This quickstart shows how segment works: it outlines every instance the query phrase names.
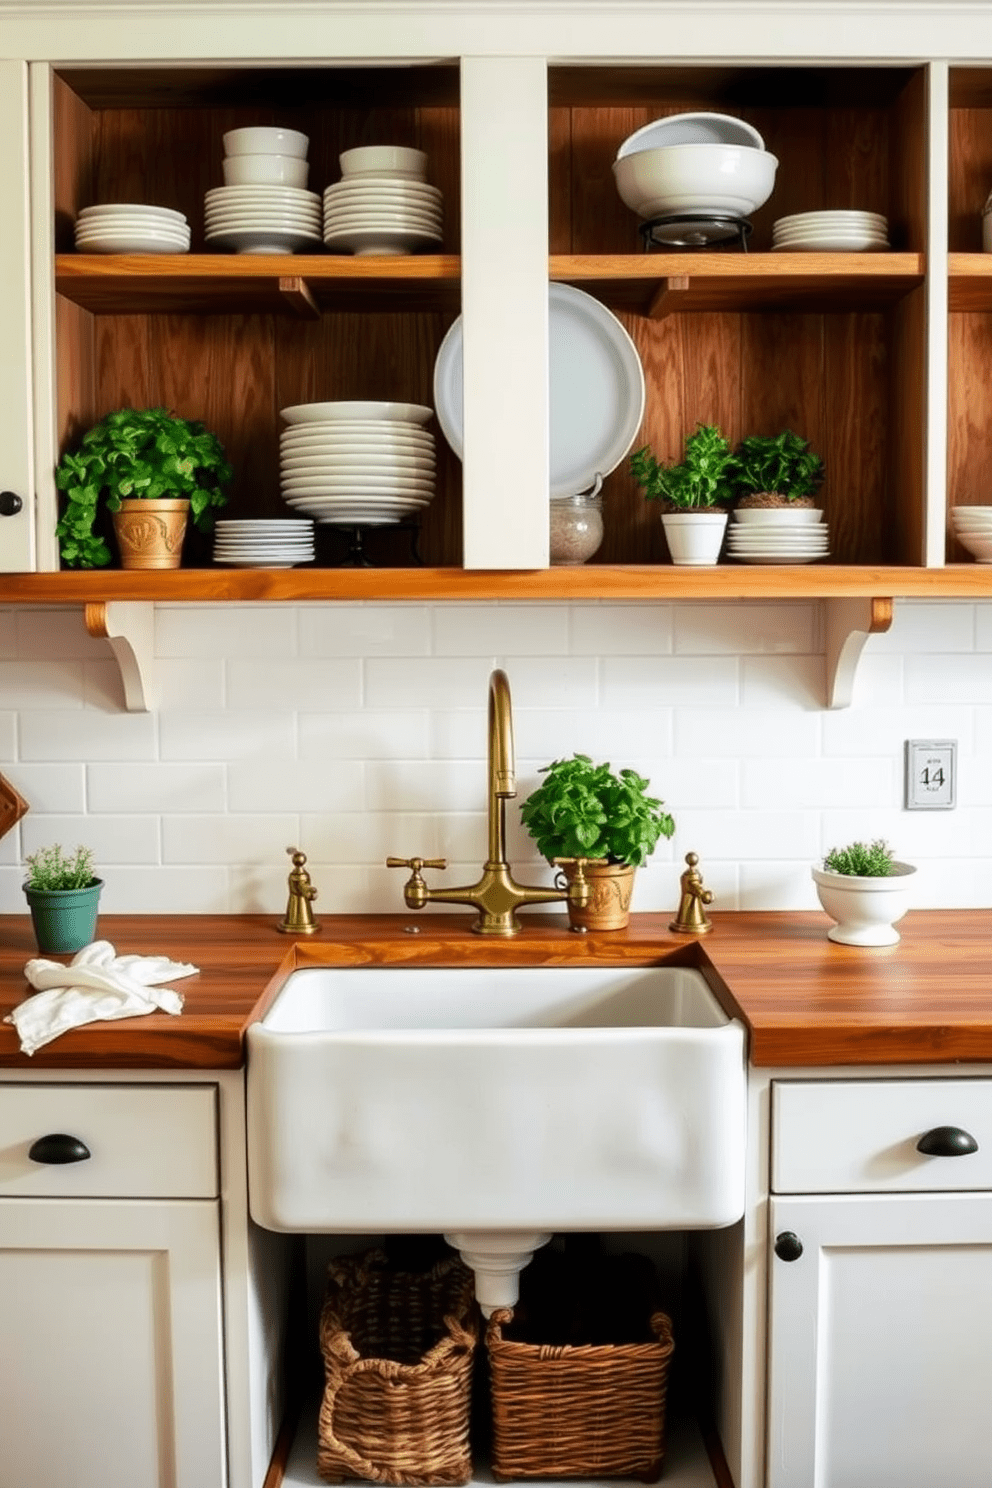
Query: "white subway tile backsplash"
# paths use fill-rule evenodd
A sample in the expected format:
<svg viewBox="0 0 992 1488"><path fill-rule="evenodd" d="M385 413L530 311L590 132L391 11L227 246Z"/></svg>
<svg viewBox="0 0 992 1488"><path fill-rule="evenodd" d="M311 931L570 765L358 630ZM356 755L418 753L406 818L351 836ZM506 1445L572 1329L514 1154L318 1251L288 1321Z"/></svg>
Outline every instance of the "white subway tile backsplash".
<svg viewBox="0 0 992 1488"><path fill-rule="evenodd" d="M515 708L515 733L518 768L536 769L557 758L578 753L588 754L598 761L610 761L616 768L630 763L632 754L646 757L667 759L672 753L673 708L626 709L619 707L604 707L590 710L576 709L559 712L552 709Z"/></svg>
<svg viewBox="0 0 992 1488"><path fill-rule="evenodd" d="M162 861L167 864L287 864L286 847L297 844L299 817L293 813L264 814L258 811L254 814L228 815L211 814L171 816L163 822Z"/></svg>
<svg viewBox="0 0 992 1488"><path fill-rule="evenodd" d="M976 606L970 602L913 600L901 599L894 602L892 623L879 648L907 653L928 654L951 651L971 651L976 644ZM986 608L978 605L979 615ZM883 640L877 636L876 644Z"/></svg>
<svg viewBox="0 0 992 1488"><path fill-rule="evenodd" d="M0 712L0 762L13 759L15 755L17 731L18 715L13 711Z"/></svg>
<svg viewBox="0 0 992 1488"><path fill-rule="evenodd" d="M803 809L874 808L880 804L901 805L903 790L901 760L872 757L853 765L849 759L821 758L803 760L747 759L741 765L741 804L747 810L761 813L766 807Z"/></svg>
<svg viewBox="0 0 992 1488"><path fill-rule="evenodd" d="M86 709L62 714L54 710L42 713L27 712L22 715L20 735L20 756L26 761L153 761L156 756L156 716L150 713L102 712Z"/></svg>
<svg viewBox="0 0 992 1488"><path fill-rule="evenodd" d="M130 811L161 813L166 820L173 813L208 812L224 811L226 804L224 767L214 763L140 765L126 762L114 764L91 764L87 766L88 807L91 811L115 813Z"/></svg>
<svg viewBox="0 0 992 1488"><path fill-rule="evenodd" d="M673 646L673 605L653 603L631 604L598 604L573 606L571 613L571 650L576 654L595 656L616 655L662 655L671 653Z"/></svg>
<svg viewBox="0 0 992 1488"><path fill-rule="evenodd" d="M297 760L273 754L265 758L233 761L228 766L228 808L233 813L310 811L315 812L349 809L361 810L365 804L364 773L366 766L358 761Z"/></svg>
<svg viewBox="0 0 992 1488"><path fill-rule="evenodd" d="M904 674L904 655L893 650L886 634L868 635L857 666L853 690L853 705L858 708L902 707L905 697Z"/></svg>
<svg viewBox="0 0 992 1488"><path fill-rule="evenodd" d="M676 852L694 851L700 855L702 867L708 859L720 858L739 863L769 859L813 859L819 856L819 816L815 810L780 810L773 807L757 812L751 811L709 810L699 804L681 809L677 817Z"/></svg>
<svg viewBox="0 0 992 1488"><path fill-rule="evenodd" d="M33 607L15 612L17 653L20 659L44 661L53 656L83 660L101 660L109 650L105 639L91 637L86 629L81 608L73 607L69 609Z"/></svg>
<svg viewBox="0 0 992 1488"><path fill-rule="evenodd" d="M477 762L413 761L399 762L375 760L365 764L365 806L369 811L384 812L475 811L486 809L486 769Z"/></svg>
<svg viewBox="0 0 992 1488"><path fill-rule="evenodd" d="M134 814L111 816L54 813L43 817L26 816L21 823L22 838L25 852L33 852L39 847L57 842L70 849L79 844L92 848L98 875L106 880L115 870L124 871L137 864L154 864L160 861L158 817L152 815L142 816Z"/></svg>
<svg viewBox="0 0 992 1488"><path fill-rule="evenodd" d="M295 607L275 604L252 605L248 604L200 606L156 606L155 635L155 653L157 657L198 659L225 658L287 658L297 655L297 612Z"/></svg>
<svg viewBox="0 0 992 1488"><path fill-rule="evenodd" d="M18 638L19 626L19 619L22 613L31 614L33 610L25 612L12 608L0 608L0 660L15 660L19 654Z"/></svg>
<svg viewBox="0 0 992 1488"><path fill-rule="evenodd" d="M33 820L43 822L48 819L48 813L83 813L86 809L86 792L85 769L83 764L40 764L19 762L3 766L3 774L28 803Z"/></svg>
<svg viewBox="0 0 992 1488"><path fill-rule="evenodd" d="M161 714L160 721L160 757L167 761L198 760L265 760L279 766L296 755L296 715L290 711L242 711L220 710L199 711L192 710Z"/></svg>
<svg viewBox="0 0 992 1488"><path fill-rule="evenodd" d="M426 759L434 756L429 743L430 715L427 710L377 710L364 708L352 713L301 713L297 720L297 754L301 760L322 760L329 769L337 759Z"/></svg>
<svg viewBox="0 0 992 1488"><path fill-rule="evenodd" d="M70 659L51 659L46 661L0 660L0 701L5 709L13 708L25 713L31 710L64 710L69 707L82 707L85 692L83 663Z"/></svg>
<svg viewBox="0 0 992 1488"><path fill-rule="evenodd" d="M215 914L247 911L231 895L226 871L213 863L208 867L196 867L185 863L179 868L161 864L153 866L129 866L126 872L108 871L100 901L100 913L127 914ZM146 953L155 955L157 948L149 943ZM183 985L180 981L175 984L181 992Z"/></svg>
<svg viewBox="0 0 992 1488"><path fill-rule="evenodd" d="M674 726L674 751L677 757L727 759L764 757L805 759L819 753L821 721L819 715L806 711L787 709L775 713L754 708L699 708L688 706L677 710Z"/></svg>
<svg viewBox="0 0 992 1488"><path fill-rule="evenodd" d="M351 658L333 659L288 657L277 660L266 657L260 660L231 660L227 668L227 703L230 708L253 710L266 705L303 711L354 710L362 703L362 662Z"/></svg>
<svg viewBox="0 0 992 1488"><path fill-rule="evenodd" d="M888 756L899 761L901 769L904 754L904 742L909 739L956 739L962 751L969 748L974 732L975 710L961 706L936 705L932 707L920 706L897 708L868 706L834 710L825 713L821 722L823 754L850 757Z"/></svg>
<svg viewBox="0 0 992 1488"><path fill-rule="evenodd" d="M604 708L657 708L661 706L696 705L728 706L737 702L739 686L739 660L731 656L686 657L682 656L634 657L607 656L600 660L601 704Z"/></svg>
<svg viewBox="0 0 992 1488"><path fill-rule="evenodd" d="M741 686L740 701L745 708L805 709L819 711L823 708L825 695L825 669L823 657L802 655L788 656L746 656L741 657Z"/></svg>
<svg viewBox="0 0 992 1488"><path fill-rule="evenodd" d="M303 814L301 821L301 836L319 846L328 859L340 865L385 864L386 857L410 858L414 856L469 861L476 860L479 866L485 860L487 845L485 812L446 812L378 812L340 811L317 815ZM431 883L455 882L448 871L432 870L426 875ZM401 870L397 870L400 885L404 881ZM478 865L472 878L479 877Z"/></svg>
<svg viewBox="0 0 992 1488"><path fill-rule="evenodd" d="M674 651L682 655L726 655L787 653L808 654L821 649L818 639L818 606L812 602L793 601L788 603L739 605L730 603L688 604L677 606L674 613Z"/></svg>
<svg viewBox="0 0 992 1488"><path fill-rule="evenodd" d="M221 657L207 660L183 659L169 659L157 657L154 664L154 681L157 705L163 716L188 710L208 711L221 708L225 699L225 663Z"/></svg>
<svg viewBox="0 0 992 1488"><path fill-rule="evenodd" d="M986 653L959 654L935 653L931 655L910 655L905 658L905 699L910 705L944 703L966 703L986 705L992 702L992 664Z"/></svg>
<svg viewBox="0 0 992 1488"><path fill-rule="evenodd" d="M479 708L485 714L489 676L492 669L491 659L484 656L471 658L454 657L422 658L370 658L364 662L365 704L375 709L416 708L442 709L457 708Z"/></svg>
<svg viewBox="0 0 992 1488"><path fill-rule="evenodd" d="M569 646L568 609L560 606L518 605L504 603L494 607L490 604L455 604L449 607L436 607L433 613L433 651L438 656L491 656L495 658L519 653L526 655L535 650L546 656L559 656L567 653Z"/></svg>
<svg viewBox="0 0 992 1488"><path fill-rule="evenodd" d="M299 655L304 656L423 656L431 653L431 634L430 613L425 606L413 604L359 604L355 605L310 605L301 607L299 613Z"/></svg>
<svg viewBox="0 0 992 1488"><path fill-rule="evenodd" d="M504 652L498 659L509 678L514 710L553 705L573 709L595 708L597 701L597 662L593 658L553 655L514 655ZM488 689L484 686L481 705L486 706Z"/></svg>

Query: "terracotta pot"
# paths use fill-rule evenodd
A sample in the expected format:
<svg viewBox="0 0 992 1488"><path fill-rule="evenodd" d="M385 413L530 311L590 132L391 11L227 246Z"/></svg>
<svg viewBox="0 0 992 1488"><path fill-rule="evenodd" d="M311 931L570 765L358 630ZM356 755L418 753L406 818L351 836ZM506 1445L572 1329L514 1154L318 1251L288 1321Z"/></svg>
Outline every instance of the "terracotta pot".
<svg viewBox="0 0 992 1488"><path fill-rule="evenodd" d="M636 869L630 865L601 862L586 862L583 872L589 886L589 902L582 910L569 903L567 907L571 926L590 930L614 930L628 926L633 886ZM568 883L575 877L575 865L563 865L562 870Z"/></svg>
<svg viewBox="0 0 992 1488"><path fill-rule="evenodd" d="M160 498L156 499L128 499L121 502L120 510L112 514L122 569L171 569L179 567L189 508L189 500L185 498Z"/></svg>

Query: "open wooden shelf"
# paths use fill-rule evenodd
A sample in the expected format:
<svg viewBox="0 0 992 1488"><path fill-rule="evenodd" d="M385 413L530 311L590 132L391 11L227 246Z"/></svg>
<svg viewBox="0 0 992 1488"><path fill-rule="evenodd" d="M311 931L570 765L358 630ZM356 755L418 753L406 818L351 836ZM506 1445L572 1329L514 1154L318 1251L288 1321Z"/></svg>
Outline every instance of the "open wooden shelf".
<svg viewBox="0 0 992 1488"><path fill-rule="evenodd" d="M949 254L948 310L963 312L992 312L992 255L980 252L957 252Z"/></svg>

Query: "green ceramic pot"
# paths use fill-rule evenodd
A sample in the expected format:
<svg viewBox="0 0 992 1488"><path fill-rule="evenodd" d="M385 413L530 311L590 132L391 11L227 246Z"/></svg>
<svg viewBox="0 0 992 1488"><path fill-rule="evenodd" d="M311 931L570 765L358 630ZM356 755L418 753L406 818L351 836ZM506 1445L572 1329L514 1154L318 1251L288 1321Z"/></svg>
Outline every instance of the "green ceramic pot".
<svg viewBox="0 0 992 1488"><path fill-rule="evenodd" d="M98 915L98 903L104 880L94 879L91 884L82 888L62 890L44 890L29 888L25 883L24 890L30 909L38 950L43 953L75 953L94 940Z"/></svg>

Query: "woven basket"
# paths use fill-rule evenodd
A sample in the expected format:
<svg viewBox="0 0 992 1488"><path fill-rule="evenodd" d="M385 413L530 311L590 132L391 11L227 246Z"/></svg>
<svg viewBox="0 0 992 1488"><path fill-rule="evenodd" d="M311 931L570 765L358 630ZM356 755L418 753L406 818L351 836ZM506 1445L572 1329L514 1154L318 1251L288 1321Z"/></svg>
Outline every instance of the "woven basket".
<svg viewBox="0 0 992 1488"><path fill-rule="evenodd" d="M320 1321L320 1340L325 1366L325 1388L319 1416L317 1466L320 1477L332 1483L355 1477L388 1484L464 1484L471 1476L469 1429L472 1372L478 1329L472 1272L456 1257L445 1258L423 1273L392 1269L384 1252L377 1250L331 1263Z"/></svg>
<svg viewBox="0 0 992 1488"><path fill-rule="evenodd" d="M541 1342L539 1318L525 1325L523 1337L512 1338L514 1310L498 1308L489 1319L486 1334L491 1380L492 1428L492 1470L496 1479L630 1477L653 1483L660 1477L664 1452L665 1403L670 1361L675 1348L669 1316L653 1307L653 1293L645 1292L643 1309L636 1331L645 1341ZM623 1318L617 1336L622 1337L630 1316Z"/></svg>

